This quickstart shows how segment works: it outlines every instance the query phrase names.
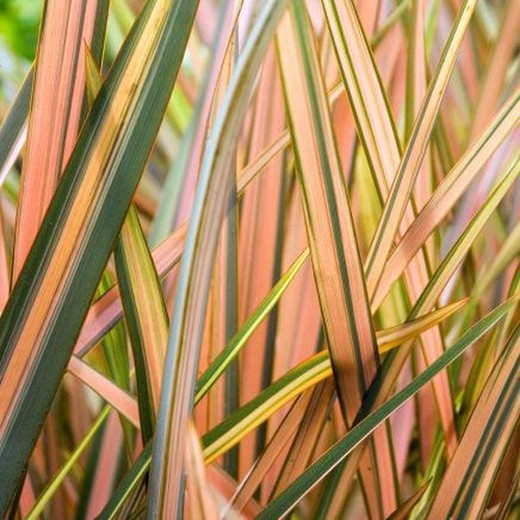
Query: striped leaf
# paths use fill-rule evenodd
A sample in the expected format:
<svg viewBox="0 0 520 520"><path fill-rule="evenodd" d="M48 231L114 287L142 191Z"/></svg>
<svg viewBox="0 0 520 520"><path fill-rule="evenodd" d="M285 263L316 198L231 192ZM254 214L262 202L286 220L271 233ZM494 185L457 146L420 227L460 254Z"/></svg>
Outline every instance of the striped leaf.
<svg viewBox="0 0 520 520"><path fill-rule="evenodd" d="M308 404L311 394L304 394L305 391L316 386L319 382L332 378L332 369L328 352L322 351L295 367L220 424L202 437L203 452L206 463L210 463L236 445L245 436L260 424L265 421L296 396L303 394L302 401L297 408L303 413ZM119 509L124 501L149 468L152 450L151 443L149 443L121 484L115 498L107 507L107 518L111 518ZM423 326L427 327L428 322L434 324L439 316L436 312L422 318L415 323L410 324L409 334L421 333L424 328L418 330L418 322L423 320ZM402 342L411 337L406 331L407 326L400 326L400 330ZM385 330L378 332L381 341L380 348L385 349ZM397 328L389 332L389 339L393 342L397 341ZM449 306L452 312L462 306L461 302Z"/></svg>
<svg viewBox="0 0 520 520"><path fill-rule="evenodd" d="M395 124L376 65L352 0L342 0L338 2L322 1L344 83L356 121L357 130L364 147L367 158L372 171L380 201L384 203L389 195L388 186L392 184L401 160L401 150ZM442 423L448 443L448 449L451 454L455 448L453 407L447 375L442 373L434 382L433 386ZM424 251L420 251L405 273L406 286L409 298L413 302L418 298L427 281L429 272L428 267L429 263ZM420 339L429 345L425 359L429 364L444 351L441 333L436 329L432 329ZM376 287L374 278L370 276L370 256L366 264L367 290L371 301ZM414 221L414 211L409 204L404 211L400 229L404 229ZM416 35L414 30L413 49L418 45L422 35ZM413 14L418 9L416 1L413 8ZM390 514L390 508L384 512Z"/></svg>
<svg viewBox="0 0 520 520"><path fill-rule="evenodd" d="M520 327L517 325L502 355L496 363L486 383L474 408L454 457L450 463L428 514L428 518L477 518L482 516L506 450L513 437L520 418L520 382L518 376L520 365Z"/></svg>
<svg viewBox="0 0 520 520"><path fill-rule="evenodd" d="M209 390L218 378L227 369L259 325L274 307L301 268L310 253L306 249L298 258L251 315L246 322L213 361L206 371L202 374L197 383L197 388L195 396L195 403L199 401Z"/></svg>
<svg viewBox="0 0 520 520"><path fill-rule="evenodd" d="M280 517L289 512L292 507L351 452L367 436L410 398L414 395L438 373L463 354L469 347L498 322L515 302L519 296L507 301L498 307L481 320L463 335L459 341L451 347L438 359L410 383L353 427L348 433L313 464L292 484L267 506L257 518L266 518Z"/></svg>
<svg viewBox="0 0 520 520"><path fill-rule="evenodd" d="M491 123L488 128L473 146L469 148L437 188L409 228L390 256L384 268L382 277L373 300L374 309L378 307L394 281L399 277L410 260L465 191L482 167L519 122L520 118L520 89L517 89Z"/></svg>
<svg viewBox="0 0 520 520"><path fill-rule="evenodd" d="M385 201L385 206L377 229L372 241L365 265L367 278L367 286L375 289L381 278L382 273L397 233L398 227L410 195L410 190L418 174L443 96L446 90L451 73L455 64L458 50L474 10L476 0L465 0L460 10L431 81L425 98L415 122L410 138L403 155L388 196Z"/></svg>
<svg viewBox="0 0 520 520"><path fill-rule="evenodd" d="M187 422L193 406L195 380L212 266L215 254L218 234L228 196L232 173L231 162L237 134L248 101L249 91L255 79L261 59L285 5L283 1L270 1L265 3L235 70L209 139L200 170L195 206L193 210L177 288L175 310L167 353L152 466L148 507L148 516L163 518L180 514L182 506L183 486L183 463Z"/></svg>
<svg viewBox="0 0 520 520"><path fill-rule="evenodd" d="M196 6L194 2L148 2L127 40L96 99L33 245L0 322L0 369L2 390L0 401L0 463L5 469L0 494L0 510L4 511L22 473L73 348L89 305L129 205L160 123L185 48Z"/></svg>
<svg viewBox="0 0 520 520"><path fill-rule="evenodd" d="M364 395L378 370L379 360L375 335L346 187L334 139L325 91L311 32L303 3L296 2L282 23L277 36L278 53L292 138L297 161L297 171L302 194L311 259L339 398L346 422L350 425L356 416ZM365 489L374 493L374 497L366 499L372 508L380 507L377 496L390 500L385 506L390 511L396 507L391 466L391 454L383 429L376 441L376 456L364 468ZM377 466L385 475L385 487L389 492L383 495L379 487Z"/></svg>
<svg viewBox="0 0 520 520"><path fill-rule="evenodd" d="M23 165L17 216L16 237L13 264L13 278L16 280L31 247L62 173L74 147L80 126L85 92L85 69L84 42L94 50L94 54L99 62L103 48L101 35L105 33L109 2L105 0L51 0L46 3L42 22L36 62L30 112L28 124L26 150Z"/></svg>
<svg viewBox="0 0 520 520"><path fill-rule="evenodd" d="M136 210L132 205L122 227L115 251L116 265L123 306L131 343L136 372L139 406L143 436L145 442L151 438L154 430L156 417L158 412L163 368L169 329L169 322L158 276L140 224Z"/></svg>
<svg viewBox="0 0 520 520"><path fill-rule="evenodd" d="M487 221L519 174L520 164L518 156L510 165L507 171L488 198L486 203L475 216L443 260L431 277L428 284L410 312L409 319L413 319L426 310L434 306L450 279L462 261ZM385 375L375 382L368 395L366 401L365 414L372 407L382 403L389 396L406 360L412 345L410 341L398 349L392 350L385 359L382 372Z"/></svg>
<svg viewBox="0 0 520 520"><path fill-rule="evenodd" d="M29 110L31 90L34 77L34 69L31 67L17 93L2 123L0 130L0 185L3 185L6 176L16 160L26 140L27 132L27 115Z"/></svg>

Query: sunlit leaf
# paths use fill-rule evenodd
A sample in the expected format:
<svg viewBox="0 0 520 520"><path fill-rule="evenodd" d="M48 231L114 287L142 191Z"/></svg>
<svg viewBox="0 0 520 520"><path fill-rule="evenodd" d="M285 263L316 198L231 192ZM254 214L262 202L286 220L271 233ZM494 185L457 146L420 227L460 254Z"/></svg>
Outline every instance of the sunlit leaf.
<svg viewBox="0 0 520 520"><path fill-rule="evenodd" d="M186 9L183 3L153 2L145 8L98 95L32 248L0 321L0 340L2 396L0 400L0 464L5 468L0 495L0 508L4 511L22 473L77 337L79 330L142 171L152 142L156 134L186 43L195 9L192 1ZM145 102L154 98L153 111ZM40 399L32 399L36 392ZM152 26L158 30L147 31Z"/></svg>
<svg viewBox="0 0 520 520"><path fill-rule="evenodd" d="M405 387L354 426L347 434L309 468L291 485L265 508L259 518L269 518L287 513L295 503L346 457L366 436L370 435L375 428L401 406L423 386L429 382L436 373L443 369L464 353L476 340L492 328L503 316L510 306L514 304L518 297L502 304L471 328L456 344L451 347L437 360Z"/></svg>
<svg viewBox="0 0 520 520"><path fill-rule="evenodd" d="M238 63L212 132L201 167L195 205L183 257L176 298L176 306L166 358L156 437L152 467L148 507L149 515L163 517L180 512L183 492L182 485L184 441L188 415L193 405L195 376L203 326L203 317L207 302L211 265L216 249L216 239L222 220L224 207L229 191L221 188L229 186L232 171L230 150L236 143L236 135L247 105L249 89L254 81L258 66L273 31L286 3L279 1L266 3Z"/></svg>

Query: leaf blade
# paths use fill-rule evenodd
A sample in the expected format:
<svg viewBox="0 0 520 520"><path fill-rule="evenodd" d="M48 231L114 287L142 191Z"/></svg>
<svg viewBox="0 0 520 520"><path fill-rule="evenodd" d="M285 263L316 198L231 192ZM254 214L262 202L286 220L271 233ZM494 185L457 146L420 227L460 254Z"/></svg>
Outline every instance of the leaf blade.
<svg viewBox="0 0 520 520"><path fill-rule="evenodd" d="M461 355L466 350L480 337L488 331L499 321L518 298L518 296L503 303L475 325L454 345L403 389L396 394L354 426L347 435L340 440L280 495L269 504L257 518L267 518L278 517L288 512L291 507L320 480L343 460L355 447L381 423L418 391L423 386L430 381L435 374L442 370Z"/></svg>
<svg viewBox="0 0 520 520"><path fill-rule="evenodd" d="M187 40L195 7L192 2L180 1L172 8L169 2L148 3L98 96L41 228L0 321L1 375L2 379L0 459L6 468L4 484L0 493L0 507L3 511L22 471L68 359L116 235L126 212L159 125ZM117 107L131 101L139 83L143 93L139 103L131 102L120 112ZM146 26L158 23L157 30L143 36ZM123 126L128 130L124 139L113 130ZM147 110L145 100L155 99L154 110ZM41 394L38 403L29 398L36 390ZM137 138L141 143L141 148L132 149L131 142ZM13 436L18 449L11 450ZM95 257L85 252L97 250ZM107 161L111 168L104 171ZM20 373L26 380L21 384ZM139 52L134 52L139 41ZM153 82L158 75L162 80ZM171 41L179 44L167 46Z"/></svg>
<svg viewBox="0 0 520 520"><path fill-rule="evenodd" d="M212 262L215 254L217 232L222 219L227 190L217 190L214 186L215 181L220 186L228 186L233 171L230 167L231 154L220 153L234 146L236 133L247 104L246 94L254 81L254 75L267 44L269 37L285 6L285 2L271 2L266 3L238 63L220 111L222 116L217 118L203 161L199 178L198 190L183 258L176 297L177 304L172 326L165 365L165 373L173 376L163 379L156 441L153 455L148 512L149 518L181 513L182 498L183 450L188 416L193 406L194 384L202 332L201 317L206 309ZM228 108L234 103L233 112ZM215 171L219 171L222 175L215 175ZM185 378L192 383L186 385Z"/></svg>

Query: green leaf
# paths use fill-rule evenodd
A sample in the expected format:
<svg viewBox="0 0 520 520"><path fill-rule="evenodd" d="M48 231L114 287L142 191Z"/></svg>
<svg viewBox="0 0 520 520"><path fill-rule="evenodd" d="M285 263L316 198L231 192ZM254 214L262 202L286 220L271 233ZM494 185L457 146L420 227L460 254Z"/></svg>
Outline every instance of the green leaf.
<svg viewBox="0 0 520 520"><path fill-rule="evenodd" d="M129 332L136 371L137 391L143 439L146 443L151 438L155 425L155 420L159 405L161 382L169 328L169 323L160 283L137 213L132 205L123 225L115 251L116 266L126 321Z"/></svg>
<svg viewBox="0 0 520 520"><path fill-rule="evenodd" d="M26 464L79 333L80 328L143 169L164 112L186 46L197 4L188 0L172 2L165 0L147 3L111 70L96 99L26 262L0 321L0 368L2 391L0 399L0 464L3 469L3 484L0 489L0 510L3 514Z"/></svg>
<svg viewBox="0 0 520 520"><path fill-rule="evenodd" d="M518 377L520 366L520 326L517 326L501 356L497 361L487 381L473 410L454 457L450 462L429 513L432 518L477 518L482 517L487 500L491 492L506 451L513 437L520 418L520 381Z"/></svg>
<svg viewBox="0 0 520 520"><path fill-rule="evenodd" d="M73 453L69 456L64 464L54 476L51 482L47 484L26 517L26 520L35 520L44 512L45 508L54 495L57 490L73 467L78 461L80 457L87 448L103 425L111 410L111 406L105 406L84 437L79 445L75 449Z"/></svg>
<svg viewBox="0 0 520 520"><path fill-rule="evenodd" d="M367 277L367 287L375 289L380 279L389 254L395 239L399 224L409 199L412 187L420 168L442 99L446 90L451 73L455 64L458 50L474 10L476 0L465 0L460 10L431 81L426 95L413 127L410 138L402 157L401 161L385 204L378 228L372 241L365 265L365 270Z"/></svg>
<svg viewBox="0 0 520 520"><path fill-rule="evenodd" d="M25 142L27 126L27 115L29 110L31 91L34 75L34 68L31 67L18 91L14 100L2 123L0 130L0 185L2 185L5 178L18 156Z"/></svg>
<svg viewBox="0 0 520 520"><path fill-rule="evenodd" d="M42 18L31 98L27 134L27 141L22 168L20 193L17 208L16 235L13 256L13 281L17 278L28 254L63 171L76 142L82 118L85 87L84 42L93 47L96 59L100 63L109 5L108 0L56 0L46 3Z"/></svg>
<svg viewBox="0 0 520 520"><path fill-rule="evenodd" d="M201 376L197 382L195 397L195 403L199 402L212 386L238 355L240 351L257 328L275 306L306 260L309 253L307 248L295 261L291 266L247 320L246 322Z"/></svg>
<svg viewBox="0 0 520 520"><path fill-rule="evenodd" d="M210 463L229 450L256 427L267 419L296 396L301 394L306 390L331 377L332 371L328 352L324 350L301 363L285 374L253 399L203 436L203 452L206 463ZM381 341L380 348L385 349L385 341L389 340L393 343L399 342L396 337L400 334L401 342L422 331L425 327L437 323L442 314L443 318L461 308L462 303L458 302L445 308L426 315L411 323L402 325L395 329L379 331L378 335ZM119 487L116 493L118 497L127 497L149 466L151 454L151 447L149 443ZM114 503L114 508L116 503L120 506L122 500L116 499ZM115 515L117 508L111 511ZM141 475L135 478L130 475Z"/></svg>
<svg viewBox="0 0 520 520"><path fill-rule="evenodd" d="M98 518L100 520L111 520L118 517L118 512L137 485L141 483L145 477L150 466L153 446L153 442L149 441L130 469L125 475Z"/></svg>
<svg viewBox="0 0 520 520"><path fill-rule="evenodd" d="M459 357L477 340L494 326L505 314L520 296L508 300L492 311L469 330L451 347L440 357L410 383L379 407L361 420L339 441L335 444L313 464L284 491L265 507L258 519L279 518L288 513L292 507L322 479L347 457L349 453L410 398L414 395L438 373Z"/></svg>
<svg viewBox="0 0 520 520"><path fill-rule="evenodd" d="M426 287L410 312L407 320L414 319L420 314L433 307L444 289L469 250L475 239L520 172L520 156L513 160L505 174L495 187L485 203L453 246L430 278ZM385 359L379 380L370 389L364 404L366 411L376 404L381 403L390 393L408 357L412 345L409 341L399 349L392 350Z"/></svg>
<svg viewBox="0 0 520 520"><path fill-rule="evenodd" d="M351 425L359 410L365 393L379 369L379 356L372 317L351 209L339 156L336 146L324 83L304 2L297 1L281 24L277 36L277 49L292 140L296 158L298 179L302 195L307 233L317 291L340 404L347 426ZM395 509L397 495L393 476L391 447L385 431L381 430L373 439L374 449L361 470L366 499L372 515L383 515ZM378 500L383 488L387 491L383 501Z"/></svg>
<svg viewBox="0 0 520 520"><path fill-rule="evenodd" d="M193 404L195 380L212 267L220 228L234 170L231 166L236 139L248 101L249 95L262 58L273 31L287 2L270 0L264 4L237 65L207 144L199 175L197 192L182 260L176 296L176 302L166 360L153 458L148 509L148 518L164 518L172 515L180 515L182 510L184 451L187 423Z"/></svg>
<svg viewBox="0 0 520 520"><path fill-rule="evenodd" d="M401 240L391 254L384 268L381 280L373 299L373 307L378 308L384 297L388 292L393 282L397 280L417 251L423 246L427 239L470 185L485 163L491 158L493 154L518 123L520 116L520 89L517 89L510 97L482 135L464 154L444 178L410 226Z"/></svg>

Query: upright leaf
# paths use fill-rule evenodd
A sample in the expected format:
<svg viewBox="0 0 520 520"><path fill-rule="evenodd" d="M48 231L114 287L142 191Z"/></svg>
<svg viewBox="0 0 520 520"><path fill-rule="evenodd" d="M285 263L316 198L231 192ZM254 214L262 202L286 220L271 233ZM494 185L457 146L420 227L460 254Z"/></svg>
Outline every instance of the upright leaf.
<svg viewBox="0 0 520 520"><path fill-rule="evenodd" d="M169 322L159 280L135 208L131 206L122 228L115 252L117 272L120 285L121 296L130 337L136 372L139 407L144 440L148 441L152 436L159 406L160 392L169 326Z"/></svg>
<svg viewBox="0 0 520 520"><path fill-rule="evenodd" d="M302 195L310 252L328 345L339 397L347 425L352 424L360 408L364 395L376 374L379 364L377 345L352 216L341 166L334 139L325 90L312 35L303 2L297 1L283 21L277 35L277 44L289 122L297 163L297 172ZM377 455L364 465L365 490L371 494L367 501L374 515L386 511L391 512L397 506L391 466L391 454L384 429L376 435L375 447ZM377 481L379 472L385 476L385 493L381 490L382 483Z"/></svg>
<svg viewBox="0 0 520 520"><path fill-rule="evenodd" d="M261 59L274 29L285 6L285 1L270 0L264 4L237 65L212 131L201 166L196 199L192 214L186 247L184 251L177 289L175 311L165 365L157 430L152 465L148 518L167 518L172 515L179 515L182 510L183 482L183 463L187 422L193 406L195 380L210 279L217 241L232 174L231 161L237 135L247 103L250 89L256 76Z"/></svg>
<svg viewBox="0 0 520 520"><path fill-rule="evenodd" d="M211 492L211 488L208 486L200 442L194 427L191 423L188 428L188 435L186 455L187 479L187 493L189 498L187 508L190 512L190 517L211 520L216 520L220 518L216 502Z"/></svg>
<svg viewBox="0 0 520 520"><path fill-rule="evenodd" d="M474 242L478 234L520 173L520 158L518 155L510 164L502 179L496 185L485 204L479 211L448 253L433 274L423 292L410 312L409 319L415 318L426 309L431 308L437 300ZM385 359L380 378L373 385L365 402L366 406L365 412L384 401L390 395L409 353L411 346L410 342L405 344L399 349L393 350Z"/></svg>
<svg viewBox="0 0 520 520"><path fill-rule="evenodd" d="M369 161L381 203L389 196L388 185L392 183L401 162L401 150L395 124L376 65L352 0L341 0L337 2L322 0L328 25L334 44L343 80L356 120L357 130ZM443 428L448 442L448 449L451 454L455 448L456 438L449 433L454 431L454 418L452 402L447 374L440 374L433 384ZM424 251L420 251L405 273L406 286L412 303L418 298L428 279L428 262ZM423 350L426 362L430 363L443 352L444 348L439 330L435 328L431 330L420 339L430 347ZM414 211L409 204L404 212L400 226L403 231L414 220ZM367 264L367 290L371 301L376 288L370 275L369 258ZM416 34L416 39L422 37Z"/></svg>
<svg viewBox="0 0 520 520"><path fill-rule="evenodd" d="M32 66L17 93L2 123L0 130L0 185L3 185L6 176L16 160L26 140L27 132L27 115L29 110L31 89L34 78L34 70Z"/></svg>
<svg viewBox="0 0 520 520"><path fill-rule="evenodd" d="M495 309L466 332L457 343L451 347L431 365L411 382L358 423L339 441L334 445L302 474L299 478L269 504L258 517L259 519L277 518L287 514L293 506L346 457L351 453L358 444L411 397L414 395L438 373L459 357L477 340L494 326L505 314L518 298L518 296L505 302Z"/></svg>
<svg viewBox="0 0 520 520"><path fill-rule="evenodd" d="M518 377L520 366L520 327L517 326L510 339L504 352L495 365L489 377L469 420L454 457L450 463L435 497L433 504L428 514L428 518L476 518L481 517L502 461L520 419L520 381Z"/></svg>
<svg viewBox="0 0 520 520"><path fill-rule="evenodd" d="M374 297L373 304L374 308L378 307L393 283L401 275L407 264L465 191L483 166L520 121L520 89L517 89L510 97L482 135L464 154L439 185L392 252L383 270L383 275Z"/></svg>
<svg viewBox="0 0 520 520"><path fill-rule="evenodd" d="M85 89L84 42L93 49L98 61L100 60L109 4L108 0L48 0L45 6L36 61L29 120L26 151L23 166L17 217L16 236L13 264L13 282L17 278L40 226L62 173L70 157L76 141L81 121Z"/></svg>
<svg viewBox="0 0 520 520"><path fill-rule="evenodd" d="M400 161L400 146L394 121L388 103L379 73L353 2L349 0L322 0L324 10L339 64L343 82L355 117L358 134L363 145L375 177L380 195L384 200L388 193L388 186L396 172Z"/></svg>
<svg viewBox="0 0 520 520"><path fill-rule="evenodd" d="M0 509L3 513L22 473L71 353L90 302L126 213L159 126L181 62L195 12L197 2L159 0L147 4L115 62L94 104L38 234L0 321L0 464L3 469L3 484L0 488Z"/></svg>
<svg viewBox="0 0 520 520"><path fill-rule="evenodd" d="M372 294L380 279L389 253L393 245L401 218L408 202L413 184L419 171L443 96L446 90L451 73L455 64L458 49L470 20L477 0L465 0L460 10L431 81L425 98L415 122L409 141L405 150L386 201L384 209L367 257L366 263L367 285Z"/></svg>

